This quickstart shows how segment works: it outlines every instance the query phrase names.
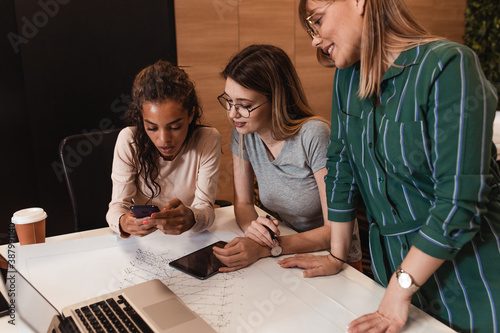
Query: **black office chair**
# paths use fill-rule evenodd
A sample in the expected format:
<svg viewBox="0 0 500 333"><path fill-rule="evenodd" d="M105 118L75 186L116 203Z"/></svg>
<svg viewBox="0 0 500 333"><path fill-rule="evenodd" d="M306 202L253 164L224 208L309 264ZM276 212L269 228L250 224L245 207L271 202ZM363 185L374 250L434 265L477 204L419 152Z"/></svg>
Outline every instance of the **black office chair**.
<svg viewBox="0 0 500 333"><path fill-rule="evenodd" d="M88 230L108 226L105 218L112 193L112 183L111 179L113 155L116 139L120 129L114 129L105 131L74 135L67 137L60 142L59 152L74 214L75 224L75 231ZM215 200L215 206L221 207L233 205L230 201L222 200Z"/></svg>
<svg viewBox="0 0 500 333"><path fill-rule="evenodd" d="M83 231L108 226L105 217L108 209L108 205L111 200L112 186L111 176L113 156L115 144L120 129L113 129L104 131L73 135L62 140L59 147L59 152L74 214L75 226L75 231Z"/></svg>

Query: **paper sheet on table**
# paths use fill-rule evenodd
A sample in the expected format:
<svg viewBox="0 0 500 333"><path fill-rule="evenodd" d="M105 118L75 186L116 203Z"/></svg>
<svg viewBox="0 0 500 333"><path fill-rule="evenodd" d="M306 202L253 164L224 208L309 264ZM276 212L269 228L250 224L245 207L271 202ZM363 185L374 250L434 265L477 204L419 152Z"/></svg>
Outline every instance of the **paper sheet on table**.
<svg viewBox="0 0 500 333"><path fill-rule="evenodd" d="M201 234L188 234L181 236L168 236L158 232L142 238L119 239L116 235L50 243L39 246L20 248L18 254L19 270L24 271L34 285L59 309L67 305L152 278L159 278L175 292L195 311L220 332L273 332L277 330L291 332L344 332L346 323L356 317L330 298L308 284L298 275L280 268L275 260L261 261L245 269L233 273L219 274L205 281L198 280L169 267L168 262L218 240L217 233L206 232Z"/></svg>
<svg viewBox="0 0 500 333"><path fill-rule="evenodd" d="M204 281L193 278L170 267L168 263L172 260L219 240L229 241L236 236L242 236L242 232L236 224L231 207L217 210L216 224L207 232L196 234L188 232L180 236L170 236L157 232L142 238L134 237L122 239L114 235L48 243L17 248L17 266L44 295L58 308L157 277L168 286L192 309L198 313L219 332L345 332L345 325L360 315L376 310L384 290L372 280L359 278L360 273L349 267L337 276L304 279L300 269L283 269L277 264L278 258L267 258L237 272L218 274ZM448 328L413 308L409 321L403 332L452 332ZM422 319L415 325L415 318ZM281 234L290 234L286 229Z"/></svg>

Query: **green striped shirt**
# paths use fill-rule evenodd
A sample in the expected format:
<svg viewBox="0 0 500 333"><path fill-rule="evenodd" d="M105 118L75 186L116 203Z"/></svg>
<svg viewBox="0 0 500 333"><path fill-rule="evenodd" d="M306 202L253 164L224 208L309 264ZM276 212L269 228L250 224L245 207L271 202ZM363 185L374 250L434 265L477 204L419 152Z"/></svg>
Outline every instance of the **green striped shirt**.
<svg viewBox="0 0 500 333"><path fill-rule="evenodd" d="M497 97L493 86L486 80L476 56L470 49L462 45L445 41L437 41L402 52L383 77L378 107L369 99L360 100L357 96L359 73L357 65L336 72L332 106L331 142L329 146L326 181L330 221L349 221L355 217L357 197L360 193L365 202L369 220L378 224L382 235L396 235L420 230L413 243L422 251L437 258L452 259L460 248L476 234L480 223L492 213L491 201L500 200L498 169L491 169L496 151L492 141L492 130Z"/></svg>
<svg viewBox="0 0 500 333"><path fill-rule="evenodd" d="M434 257L447 260L420 289L411 300L414 304L457 330L467 332L498 332L500 312L500 284L497 279L500 268L500 171L495 161L496 149L492 142L492 130L497 98L495 89L485 78L476 55L466 46L444 41L436 41L401 53L395 63L386 73L383 79L378 104L371 100L358 98L359 70L357 65L336 72L333 91L331 136L327 156L327 172L326 180L329 221L344 222L354 219L359 195L364 200L370 225L370 250L374 275L381 284L386 285L392 273L413 246Z"/></svg>

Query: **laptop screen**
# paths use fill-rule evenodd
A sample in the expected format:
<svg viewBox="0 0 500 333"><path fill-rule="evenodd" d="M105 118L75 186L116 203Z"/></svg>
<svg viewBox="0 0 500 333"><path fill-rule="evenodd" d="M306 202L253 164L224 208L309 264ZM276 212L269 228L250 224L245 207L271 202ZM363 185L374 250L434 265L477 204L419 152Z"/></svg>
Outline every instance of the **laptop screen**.
<svg viewBox="0 0 500 333"><path fill-rule="evenodd" d="M14 302L15 306L15 323L20 329L23 332L30 329L34 332L46 333L47 332L54 317L59 315L58 311L21 273L14 269L10 269L7 274L6 286L11 296L10 302Z"/></svg>

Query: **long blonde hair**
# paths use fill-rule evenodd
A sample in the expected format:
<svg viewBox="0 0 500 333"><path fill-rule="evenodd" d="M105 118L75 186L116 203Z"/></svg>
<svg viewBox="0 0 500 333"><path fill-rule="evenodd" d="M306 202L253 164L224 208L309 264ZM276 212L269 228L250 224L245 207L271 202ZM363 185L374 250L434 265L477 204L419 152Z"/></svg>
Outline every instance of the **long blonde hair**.
<svg viewBox="0 0 500 333"><path fill-rule="evenodd" d="M404 0L365 0L363 31L361 44L360 69L360 83L358 94L360 98L376 96L380 93L380 83L385 72L390 65L389 54L402 52L410 49L442 38L431 34L416 21L412 15ZM302 25L306 30L305 19L309 14L306 7L308 0L301 0L299 6L299 17ZM317 54L318 62L325 67L334 67L334 62L318 49ZM340 0L324 0L324 2L331 2Z"/></svg>
<svg viewBox="0 0 500 333"><path fill-rule="evenodd" d="M286 140L294 136L300 129L304 123L311 119L323 119L316 116L309 105L300 80L288 55L280 48L270 45L250 45L232 57L228 64L221 74L224 79L230 78L245 88L255 91L264 95L270 100L272 107L272 115L271 132L274 140Z"/></svg>

